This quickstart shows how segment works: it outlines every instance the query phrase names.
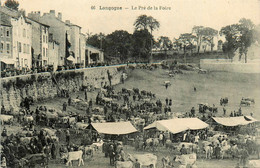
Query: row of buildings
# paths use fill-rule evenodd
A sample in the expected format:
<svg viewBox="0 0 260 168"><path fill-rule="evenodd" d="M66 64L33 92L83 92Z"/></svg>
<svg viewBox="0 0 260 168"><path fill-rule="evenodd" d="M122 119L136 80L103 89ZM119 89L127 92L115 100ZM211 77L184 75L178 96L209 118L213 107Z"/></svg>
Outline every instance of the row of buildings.
<svg viewBox="0 0 260 168"><path fill-rule="evenodd" d="M17 11L8 8L4 6L0 6L0 58L2 69L10 68L19 69L29 69L39 67L53 66L54 70L59 66L78 64L81 67L85 67L91 64L104 62L104 53L99 49L89 45L86 42L86 35L81 32L81 26L72 23L68 20L64 21L62 19L62 13L55 14L55 10L50 10L50 12L42 14L39 12L32 12L25 16L25 12Z"/></svg>

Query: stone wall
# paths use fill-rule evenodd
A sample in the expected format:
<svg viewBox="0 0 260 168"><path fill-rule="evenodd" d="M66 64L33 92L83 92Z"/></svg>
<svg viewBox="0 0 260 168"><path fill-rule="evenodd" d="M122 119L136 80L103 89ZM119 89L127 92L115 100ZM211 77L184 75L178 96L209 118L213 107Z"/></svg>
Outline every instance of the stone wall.
<svg viewBox="0 0 260 168"><path fill-rule="evenodd" d="M120 83L122 74L127 67L123 65L121 66L100 67L94 68L90 68L74 70L70 70L58 72L52 74L48 72L44 73L35 74L29 75L24 75L15 77L1 78L1 89L0 96L1 104L3 104L8 111L12 106L16 112L23 98L31 96L35 101L54 98L62 89L67 90L70 92L78 92L84 86L91 85L96 88L101 88L101 83L105 84L105 83L109 84L108 75L107 70L112 77L112 86Z"/></svg>

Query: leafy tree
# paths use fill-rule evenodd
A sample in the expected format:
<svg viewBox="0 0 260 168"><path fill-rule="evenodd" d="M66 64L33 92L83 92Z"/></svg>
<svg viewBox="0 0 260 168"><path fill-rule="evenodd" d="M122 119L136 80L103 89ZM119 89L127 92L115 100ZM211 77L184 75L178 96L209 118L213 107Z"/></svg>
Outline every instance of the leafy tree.
<svg viewBox="0 0 260 168"><path fill-rule="evenodd" d="M7 7L15 10L18 11L19 3L18 1L14 0L6 0L4 5Z"/></svg>
<svg viewBox="0 0 260 168"><path fill-rule="evenodd" d="M147 30L149 29L152 36L153 31L157 29L159 29L160 25L160 23L155 19L151 16L144 15L140 15L136 20L134 24L135 28L135 30ZM151 48L150 46L151 52L150 50L151 55L150 60L152 60L152 52L153 40L150 41Z"/></svg>
<svg viewBox="0 0 260 168"><path fill-rule="evenodd" d="M197 43L197 53L201 52L200 51L200 49L203 37L203 31L204 27L202 26L195 26L192 28L192 32L195 34L196 34L197 41L196 39Z"/></svg>
<svg viewBox="0 0 260 168"><path fill-rule="evenodd" d="M99 35L100 34L95 34L91 36L87 39L87 44L91 45L98 48L101 48L101 41Z"/></svg>
<svg viewBox="0 0 260 168"><path fill-rule="evenodd" d="M132 35L127 32L128 31L121 30L117 30L112 33L108 35L107 34L106 40L107 44L106 49L106 51L108 55L117 55L119 56L121 60L126 60L127 58L130 54L132 50Z"/></svg>
<svg viewBox="0 0 260 168"><path fill-rule="evenodd" d="M240 34L239 27L239 25L237 24L232 24L234 25L230 25L223 27L220 31L220 35L225 35L226 42L223 43L223 47L222 48L224 53L227 53L228 57L228 58L232 59L234 57L234 53L238 48L238 38Z"/></svg>
<svg viewBox="0 0 260 168"><path fill-rule="evenodd" d="M247 63L247 55L248 49L251 45L252 44L254 39L253 36L253 31L255 26L251 20L243 18L239 20L240 37L239 40L239 46L240 60L243 53L245 56L245 63Z"/></svg>
<svg viewBox="0 0 260 168"><path fill-rule="evenodd" d="M147 29L143 30L135 30L135 32L133 34L133 53L134 57L137 57L143 59L147 59L147 57L151 49L151 47L150 42L153 41L153 37L152 36L148 31Z"/></svg>
<svg viewBox="0 0 260 168"><path fill-rule="evenodd" d="M184 54L186 54L186 52L189 48L190 49L191 53L194 47L195 47L194 42L196 40L196 36L195 36L190 33L183 33L185 34L181 34L178 39L177 38L179 44L184 51Z"/></svg>
<svg viewBox="0 0 260 168"><path fill-rule="evenodd" d="M170 41L169 37L164 36L160 36L157 41L158 41L158 46L160 49L165 51L165 56L167 51L167 50L171 49L173 46L171 40Z"/></svg>
<svg viewBox="0 0 260 168"><path fill-rule="evenodd" d="M218 31L212 28L208 27L198 26L194 26L192 30L193 33L196 34L197 47L198 49L197 51L199 54L200 50L200 49L202 42L207 43L210 45L211 49L211 51L212 51L215 44L213 43L213 39L218 33Z"/></svg>
<svg viewBox="0 0 260 168"><path fill-rule="evenodd" d="M243 19L240 19L238 24L233 24L222 28L220 32L221 35L225 35L226 41L223 45L223 51L227 53L228 53L229 58L233 58L234 54L234 52L238 49L240 54L239 57L240 60L243 54L244 56L245 54L245 64L247 61L247 55L248 49L254 41L253 35L255 26L251 20L249 19L241 18Z"/></svg>

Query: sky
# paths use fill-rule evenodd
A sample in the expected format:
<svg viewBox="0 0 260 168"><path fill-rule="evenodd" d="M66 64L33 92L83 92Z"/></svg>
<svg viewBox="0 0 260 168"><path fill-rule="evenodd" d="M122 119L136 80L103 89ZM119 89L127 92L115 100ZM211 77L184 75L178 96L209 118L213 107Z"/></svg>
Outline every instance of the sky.
<svg viewBox="0 0 260 168"><path fill-rule="evenodd" d="M69 20L73 23L82 27L82 33L90 32L94 34L97 33L102 32L107 35L116 30L125 30L132 34L134 30L133 24L138 16L144 14L151 16L160 22L160 26L159 30L154 32L155 37L163 36L167 36L171 39L176 38L182 33L190 33L194 25L211 27L219 31L224 26L236 23L238 23L239 19L244 17L252 20L256 24L260 24L260 0L18 0L20 4L20 8L25 9L27 13L34 11L41 11L41 14L53 9L57 12L62 12L62 20ZM122 10L115 11L113 10L100 10L100 7L122 7ZM159 10L160 6L168 8L168 10ZM158 7L158 10L155 10L154 7ZM95 10L90 8L94 6ZM141 6L147 9L139 8ZM137 7L137 10L131 9Z"/></svg>

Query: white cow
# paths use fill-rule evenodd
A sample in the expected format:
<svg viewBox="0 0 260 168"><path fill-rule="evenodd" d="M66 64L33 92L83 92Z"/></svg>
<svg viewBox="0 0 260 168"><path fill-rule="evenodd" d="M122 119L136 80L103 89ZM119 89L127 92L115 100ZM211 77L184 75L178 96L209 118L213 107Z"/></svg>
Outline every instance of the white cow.
<svg viewBox="0 0 260 168"><path fill-rule="evenodd" d="M66 164L67 166L71 165L72 167L72 161L75 160L79 160L79 164L78 165L79 167L82 161L82 165L84 165L84 162L82 158L83 152L81 151L72 151L74 152L69 152L68 155L68 160Z"/></svg>
<svg viewBox="0 0 260 168"><path fill-rule="evenodd" d="M134 166L132 161L116 161L115 164L115 168L133 168Z"/></svg>
<svg viewBox="0 0 260 168"><path fill-rule="evenodd" d="M249 164L248 167L251 168L259 168L260 166L260 160L249 160Z"/></svg>
<svg viewBox="0 0 260 168"><path fill-rule="evenodd" d="M1 113L0 118L1 124L7 123L11 123L13 120L13 116L11 115L2 115Z"/></svg>
<svg viewBox="0 0 260 168"><path fill-rule="evenodd" d="M175 159L176 162L180 162L181 166L180 167L186 168L187 166L188 165L193 168L198 167L194 164L196 164L196 158L197 158L195 153L191 153L193 154L181 155L177 155Z"/></svg>
<svg viewBox="0 0 260 168"><path fill-rule="evenodd" d="M133 155L129 154L129 159L134 162L138 162L139 163L141 168L143 167L141 166L148 166L153 165L153 168L156 168L157 160L157 156L153 154L149 153L145 154L136 154L132 156Z"/></svg>

